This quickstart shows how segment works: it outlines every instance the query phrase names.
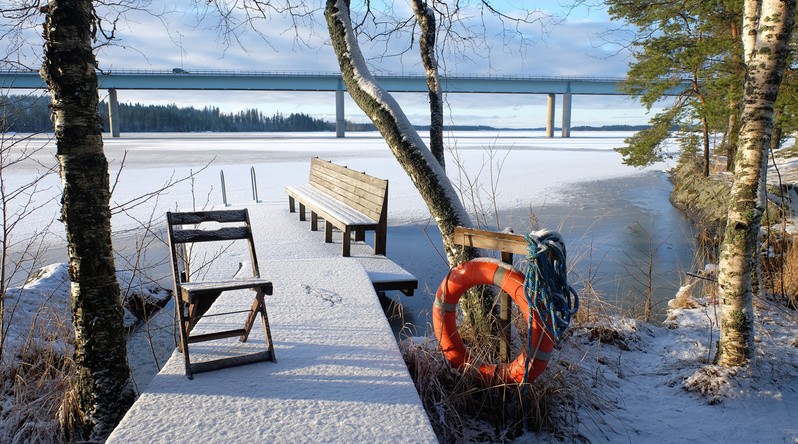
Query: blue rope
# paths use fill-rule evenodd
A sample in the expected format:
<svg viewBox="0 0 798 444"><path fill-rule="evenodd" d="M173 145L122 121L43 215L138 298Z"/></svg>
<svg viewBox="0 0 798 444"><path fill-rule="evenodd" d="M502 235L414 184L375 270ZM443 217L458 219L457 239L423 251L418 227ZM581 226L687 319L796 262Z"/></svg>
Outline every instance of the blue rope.
<svg viewBox="0 0 798 444"><path fill-rule="evenodd" d="M566 255L565 246L558 232L545 230L531 233L525 236L528 244L527 267L525 273L524 292L530 310L527 317L528 339L528 352L525 365L524 382L527 377L534 351L539 344L533 344L533 326L534 318L533 313L537 313L543 324L545 329L554 339L555 343L559 343L563 338L568 328L572 316L577 312L579 304L578 295L567 282Z"/></svg>

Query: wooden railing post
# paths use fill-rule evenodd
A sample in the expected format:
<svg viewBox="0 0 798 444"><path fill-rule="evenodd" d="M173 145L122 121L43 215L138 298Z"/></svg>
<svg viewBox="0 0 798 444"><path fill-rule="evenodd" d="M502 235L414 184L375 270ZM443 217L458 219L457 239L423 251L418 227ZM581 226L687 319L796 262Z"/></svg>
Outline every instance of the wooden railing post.
<svg viewBox="0 0 798 444"><path fill-rule="evenodd" d="M511 330L510 326L511 322L512 304L510 296L505 291L500 291L499 296L500 301L499 310L499 317L498 321L500 329L499 342L499 354L500 362L507 363L510 361L511 352L510 348L511 340L510 336ZM513 265L513 253L501 252L501 261Z"/></svg>
<svg viewBox="0 0 798 444"><path fill-rule="evenodd" d="M501 252L501 261L512 265L514 254L527 254L527 242L524 236L511 233L504 233L459 227L454 230L455 244ZM509 362L511 351L510 327L512 314L511 297L502 290L499 294L499 310L498 323L500 328L499 339L499 350L501 362Z"/></svg>

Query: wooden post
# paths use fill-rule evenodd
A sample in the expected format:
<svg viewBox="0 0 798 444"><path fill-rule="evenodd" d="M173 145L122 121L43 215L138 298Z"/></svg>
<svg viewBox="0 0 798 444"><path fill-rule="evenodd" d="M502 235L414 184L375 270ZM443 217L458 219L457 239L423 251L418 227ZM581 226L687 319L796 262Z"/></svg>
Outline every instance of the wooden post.
<svg viewBox="0 0 798 444"><path fill-rule="evenodd" d="M501 252L501 260L512 265L514 254L526 255L528 251L528 245L524 236L511 233L504 233L460 227L456 227L454 231L454 244L497 251ZM500 361L509 362L511 352L510 348L511 298L504 292L500 292L499 321L500 331Z"/></svg>
<svg viewBox="0 0 798 444"><path fill-rule="evenodd" d="M499 319L498 321L500 329L499 344L499 354L500 362L505 363L510 362L510 351L511 340L510 336L511 330L510 326L511 322L512 303L509 294L500 290L499 297L500 301L499 310ZM506 263L512 265L513 263L513 253L501 252L501 260Z"/></svg>

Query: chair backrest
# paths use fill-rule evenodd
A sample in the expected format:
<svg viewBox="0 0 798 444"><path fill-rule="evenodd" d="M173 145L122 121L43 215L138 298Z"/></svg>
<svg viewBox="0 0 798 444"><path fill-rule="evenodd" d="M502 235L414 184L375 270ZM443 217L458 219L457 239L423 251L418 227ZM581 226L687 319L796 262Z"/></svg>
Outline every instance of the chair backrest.
<svg viewBox="0 0 798 444"><path fill-rule="evenodd" d="M188 259L185 246L192 243L222 241L246 240L248 244L252 268L254 277L260 277L258 263L247 209L235 210L202 211L192 212L167 212L166 214L170 252L173 268L173 274L176 288L181 282L189 280Z"/></svg>

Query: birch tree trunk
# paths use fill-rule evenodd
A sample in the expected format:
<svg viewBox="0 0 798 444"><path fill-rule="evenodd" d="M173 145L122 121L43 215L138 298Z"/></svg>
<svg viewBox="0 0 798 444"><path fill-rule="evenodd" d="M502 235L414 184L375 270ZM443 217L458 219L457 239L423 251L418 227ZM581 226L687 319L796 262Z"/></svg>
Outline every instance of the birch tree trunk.
<svg viewBox="0 0 798 444"><path fill-rule="evenodd" d="M461 249L453 244L453 229L459 225L470 226L470 218L442 167L413 127L396 101L374 78L368 69L352 27L348 0L327 0L325 13L333 47L339 62L344 82L352 98L373 122L384 138L392 152L409 176L423 198L440 229L449 263L454 265L461 257Z"/></svg>
<svg viewBox="0 0 798 444"><path fill-rule="evenodd" d="M743 21L743 39L746 73L738 152L736 156L728 220L720 256L719 277L721 312L719 364L727 367L745 365L754 358L753 292L752 279L758 267L759 230L765 203L764 191L768 152L773 124L773 108L786 64L787 46L794 22L795 0L746 0Z"/></svg>
<svg viewBox="0 0 798 444"><path fill-rule="evenodd" d="M75 336L75 362L77 370L77 393L80 411L89 441L104 441L133 402L135 394L131 383L126 354L126 342L119 288L117 284L111 238L108 166L103 152L102 127L98 111L98 88L95 59L92 46L93 8L91 0L50 0L46 10L44 57L41 73L50 90L57 151L63 188L61 217L66 229L68 247L72 313Z"/></svg>
<svg viewBox="0 0 798 444"><path fill-rule="evenodd" d="M393 154L409 176L435 219L441 233L445 252L450 266L474 258L474 250L454 245L453 229L458 226L471 226L471 220L442 166L424 143L396 101L374 78L368 69L352 26L348 0L327 0L325 14L333 48L339 62L343 80L351 97L373 122L385 140ZM489 320L492 306L492 296L477 297L477 292L470 292L460 301L466 324L484 326L485 320Z"/></svg>
<svg viewBox="0 0 798 444"><path fill-rule="evenodd" d="M443 140L443 106L438 65L435 52L436 30L436 22L434 12L424 0L411 0L412 7L421 31L419 42L420 55L425 71L430 109L430 150L441 166L445 169L445 156Z"/></svg>
<svg viewBox="0 0 798 444"><path fill-rule="evenodd" d="M727 171L733 171L739 138L740 126L741 98L742 92L741 90L742 82L732 82L729 87L728 98L728 110L729 114L726 139ZM741 47L743 43L738 40L738 44L734 44L731 57L731 65L733 72L744 72L744 66ZM735 39L740 39L740 23L732 23L730 26L731 36Z"/></svg>

